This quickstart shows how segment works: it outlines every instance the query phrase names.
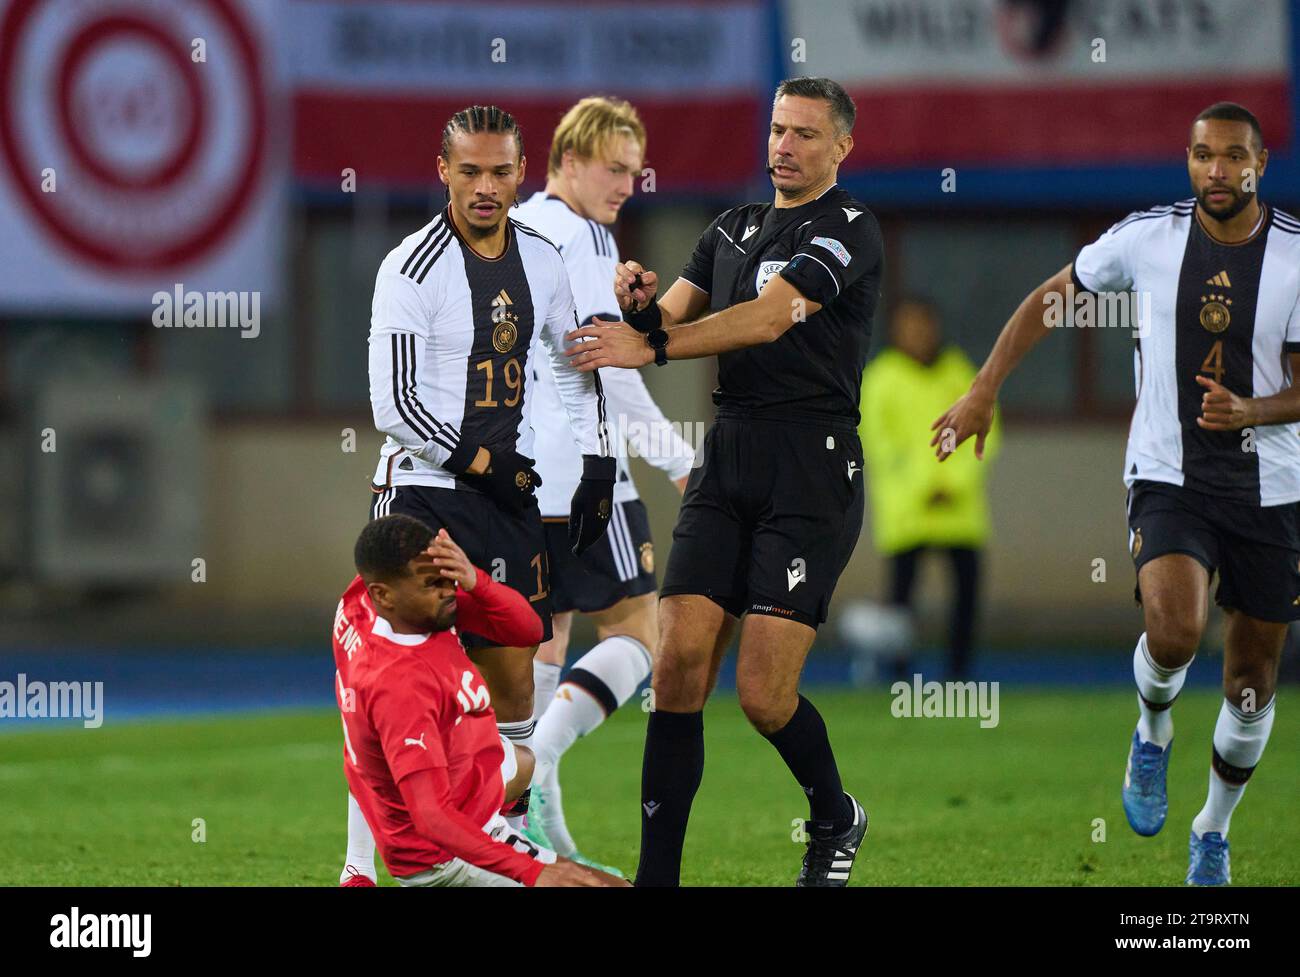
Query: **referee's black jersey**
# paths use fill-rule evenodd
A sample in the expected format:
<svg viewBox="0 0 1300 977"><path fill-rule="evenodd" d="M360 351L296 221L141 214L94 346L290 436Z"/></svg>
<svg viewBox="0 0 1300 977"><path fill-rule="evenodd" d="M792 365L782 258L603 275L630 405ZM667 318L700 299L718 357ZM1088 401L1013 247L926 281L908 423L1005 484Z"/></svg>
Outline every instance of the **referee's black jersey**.
<svg viewBox="0 0 1300 977"><path fill-rule="evenodd" d="M719 417L728 416L820 421L836 420L856 427L862 376L883 274L883 247L879 223L863 205L835 184L816 199L794 208L778 209L769 203L748 204L724 212L704 231L680 277L709 295L711 312L754 299L773 275L781 275L808 299L823 306L817 313L791 327L775 342L719 354L719 383L713 394Z"/></svg>

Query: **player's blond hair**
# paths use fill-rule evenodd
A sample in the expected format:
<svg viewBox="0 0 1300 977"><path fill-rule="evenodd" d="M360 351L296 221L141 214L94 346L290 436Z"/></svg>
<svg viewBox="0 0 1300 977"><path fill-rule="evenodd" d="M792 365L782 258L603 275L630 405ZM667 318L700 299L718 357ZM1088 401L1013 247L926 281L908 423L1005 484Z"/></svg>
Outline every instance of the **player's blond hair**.
<svg viewBox="0 0 1300 977"><path fill-rule="evenodd" d="M548 158L548 177L559 173L565 151L571 150L581 159L607 158L611 141L620 136L630 136L639 143L644 154L646 142L645 128L635 108L625 100L603 96L591 96L582 99L567 111L554 131Z"/></svg>

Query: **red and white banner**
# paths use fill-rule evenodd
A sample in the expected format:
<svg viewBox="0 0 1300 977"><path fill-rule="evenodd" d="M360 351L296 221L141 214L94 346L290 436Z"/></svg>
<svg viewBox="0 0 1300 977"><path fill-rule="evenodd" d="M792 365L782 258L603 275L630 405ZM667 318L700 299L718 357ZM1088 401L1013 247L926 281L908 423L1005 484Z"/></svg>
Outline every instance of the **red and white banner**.
<svg viewBox="0 0 1300 977"><path fill-rule="evenodd" d="M0 6L0 253L0 308L149 314L153 291L182 283L186 289L259 292L263 309L275 303L279 289L285 168L277 132L274 42L276 4L246 0L13 0Z"/></svg>
<svg viewBox="0 0 1300 977"><path fill-rule="evenodd" d="M1038 3L1027 0L784 0L783 23L793 73L830 76L844 84L856 101L861 125L850 167L980 164L1127 164L1180 157L1191 120L1206 106L1224 99L1243 103L1260 118L1267 145L1286 147L1291 131L1289 16L1287 0L1181 0L1175 4L1142 0L1072 0L1068 3Z"/></svg>
<svg viewBox="0 0 1300 977"><path fill-rule="evenodd" d="M754 0L701 3L632 3L516 2L432 3L337 0L293 0L288 4L286 41L295 88L294 164L297 176L338 186L343 168L355 169L358 178L416 186L433 185L441 129L452 113L471 104L496 102L519 119L534 174L540 177L552 130L568 106L585 95L608 93L634 102L648 128L647 165L655 168L657 189L679 193L729 187L752 178L761 163L765 108L767 38L762 5Z"/></svg>

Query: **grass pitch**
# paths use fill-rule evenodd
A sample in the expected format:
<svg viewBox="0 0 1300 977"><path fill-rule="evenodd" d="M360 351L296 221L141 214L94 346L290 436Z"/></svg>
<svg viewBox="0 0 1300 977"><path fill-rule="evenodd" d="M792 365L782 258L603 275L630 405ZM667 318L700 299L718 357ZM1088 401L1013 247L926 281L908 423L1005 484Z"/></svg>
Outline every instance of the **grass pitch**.
<svg viewBox="0 0 1300 977"><path fill-rule="evenodd" d="M867 806L872 827L854 871L853 885L1155 885L1183 883L1189 823L1203 802L1218 693L1188 689L1179 700L1170 777L1170 819L1160 836L1143 840L1127 828L1118 793L1136 709L1131 691L1088 692L1003 688L999 726L981 730L976 719L904 719L891 716L889 694L814 690L809 694L827 720L846 784ZM335 885L345 847L345 803L339 721L333 711L256 714L0 734L0 849L10 853L6 885ZM789 885L797 872L803 848L793 839L807 806L774 750L748 727L733 697L719 697L706 712L706 772L691 818L682 881L690 885ZM638 793L645 716L632 703L566 756L561 773L571 830L587 855L633 871L639 840ZM1233 876L1236 884L1293 885L1300 880L1300 820L1293 815L1299 769L1300 713L1286 708L1286 688L1268 749L1231 826Z"/></svg>

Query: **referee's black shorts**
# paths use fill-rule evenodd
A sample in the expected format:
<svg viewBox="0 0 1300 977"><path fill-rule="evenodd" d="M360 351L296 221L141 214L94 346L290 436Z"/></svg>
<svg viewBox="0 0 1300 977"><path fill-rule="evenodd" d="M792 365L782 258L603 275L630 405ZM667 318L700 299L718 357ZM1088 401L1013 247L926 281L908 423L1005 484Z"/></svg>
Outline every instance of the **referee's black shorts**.
<svg viewBox="0 0 1300 977"><path fill-rule="evenodd" d="M707 596L733 616L758 613L794 620L814 628L825 621L834 588L854 549L862 526L864 509L863 456L856 430L848 425L720 418L705 436L701 463L690 475L675 531L660 596L691 594Z"/></svg>
<svg viewBox="0 0 1300 977"><path fill-rule="evenodd" d="M1300 502L1266 507L1215 497L1186 487L1138 479L1131 488L1128 501L1130 549L1137 570L1154 558L1172 553L1188 554L1202 564L1212 578L1217 570L1221 578L1214 598L1221 607L1239 610L1256 619L1278 623L1300 620ZM1140 586L1135 586L1135 600L1142 602Z"/></svg>
<svg viewBox="0 0 1300 977"><path fill-rule="evenodd" d="M418 485L401 485L374 490L370 511L371 518L400 513L419 519L435 532L445 527L452 538L464 551L473 564L526 597L543 623L543 642L552 637L549 561L541 516L535 502L523 513L508 513L489 498L477 492ZM495 646L496 642L468 632L459 632L466 649Z"/></svg>

